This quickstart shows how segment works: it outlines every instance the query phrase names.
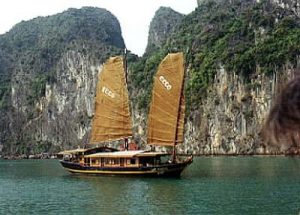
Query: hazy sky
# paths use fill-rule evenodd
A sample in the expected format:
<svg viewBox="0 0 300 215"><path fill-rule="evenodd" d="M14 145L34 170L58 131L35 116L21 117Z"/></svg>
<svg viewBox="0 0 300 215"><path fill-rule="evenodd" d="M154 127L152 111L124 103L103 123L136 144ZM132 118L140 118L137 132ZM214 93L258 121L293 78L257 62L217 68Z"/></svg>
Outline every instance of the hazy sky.
<svg viewBox="0 0 300 215"><path fill-rule="evenodd" d="M0 35L10 30L14 25L23 20L28 20L38 16L43 16L52 15L63 11L71 7L74 8L80 8L84 6L93 6L107 9L117 17L121 25L123 37L125 41L127 48L137 55L142 55L145 49L147 43L148 31L150 22L154 15L156 10L161 6L168 6L181 13L187 14L193 11L197 5L196 0L9 0L1 2L0 13Z"/></svg>

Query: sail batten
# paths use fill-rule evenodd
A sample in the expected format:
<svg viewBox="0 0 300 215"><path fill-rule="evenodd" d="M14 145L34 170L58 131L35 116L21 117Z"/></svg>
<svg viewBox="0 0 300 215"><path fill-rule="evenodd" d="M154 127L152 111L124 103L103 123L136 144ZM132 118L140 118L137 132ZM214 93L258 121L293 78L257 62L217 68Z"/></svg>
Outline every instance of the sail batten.
<svg viewBox="0 0 300 215"><path fill-rule="evenodd" d="M177 111L177 108L173 106L173 104L165 100L165 98L161 97L162 96L157 93L154 93L154 97L155 96L158 98L155 100L160 101L164 103L164 106L163 107L157 106L154 108L158 108L163 110L167 108L165 107L167 107L174 110L175 111ZM166 112L165 110L166 114L173 115L170 113L171 112L167 110Z"/></svg>
<svg viewBox="0 0 300 215"><path fill-rule="evenodd" d="M123 131L127 129L123 129L123 126L104 126L106 125L102 126L102 128L107 129L118 129ZM131 131L131 129L128 129L128 131Z"/></svg>
<svg viewBox="0 0 300 215"><path fill-rule="evenodd" d="M109 107L114 108L122 108L123 107L122 104L115 104L112 102L107 102L107 104L105 104ZM94 104L98 105L102 105L102 103L96 101L96 103ZM117 112L116 110L115 112Z"/></svg>
<svg viewBox="0 0 300 215"><path fill-rule="evenodd" d="M98 76L98 82L95 101L95 112L92 124L92 128L90 142L93 143L97 143L110 141L117 140L131 136L132 136L132 124L130 116L128 94L122 57L112 57L107 60Z"/></svg>
<svg viewBox="0 0 300 215"><path fill-rule="evenodd" d="M155 76L154 77L154 81L152 95L152 99L148 116L148 129L147 140L148 144L153 145L173 146L183 142L184 121L185 103L183 92L184 70L183 53L174 53L166 56L161 63Z"/></svg>
<svg viewBox="0 0 300 215"><path fill-rule="evenodd" d="M153 107L153 110L151 111L158 111L165 115L166 116L170 119L174 119L172 121L176 120L176 116L173 116L175 115L170 113L170 109L165 108L161 107ZM166 120L164 119L156 119L159 121Z"/></svg>
<svg viewBox="0 0 300 215"><path fill-rule="evenodd" d="M114 117L98 114L94 116L96 117L103 118L112 119L112 118L116 120L117 120L116 117L122 118L123 119L125 117L130 117L128 115L115 113L115 116Z"/></svg>

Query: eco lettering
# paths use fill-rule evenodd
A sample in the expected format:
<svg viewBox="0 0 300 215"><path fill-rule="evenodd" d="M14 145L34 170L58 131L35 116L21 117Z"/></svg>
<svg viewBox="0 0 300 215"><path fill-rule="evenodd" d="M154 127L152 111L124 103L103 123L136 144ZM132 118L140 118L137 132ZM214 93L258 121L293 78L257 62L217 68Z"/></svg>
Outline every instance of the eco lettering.
<svg viewBox="0 0 300 215"><path fill-rule="evenodd" d="M115 95L111 90L104 86L103 88L102 86L102 92L106 95L112 98L115 98Z"/></svg>
<svg viewBox="0 0 300 215"><path fill-rule="evenodd" d="M164 76L160 76L159 79L160 81L167 90L171 90L172 87L170 83L166 80Z"/></svg>

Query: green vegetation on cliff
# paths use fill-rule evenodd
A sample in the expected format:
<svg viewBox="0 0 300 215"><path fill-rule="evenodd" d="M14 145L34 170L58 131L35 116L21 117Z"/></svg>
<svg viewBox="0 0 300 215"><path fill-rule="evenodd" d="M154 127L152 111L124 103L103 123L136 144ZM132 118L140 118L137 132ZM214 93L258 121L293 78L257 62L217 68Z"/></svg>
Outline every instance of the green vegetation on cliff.
<svg viewBox="0 0 300 215"><path fill-rule="evenodd" d="M157 51L164 46L169 35L173 32L176 27L181 21L183 17L183 15L175 11L168 7L160 7L156 12L150 24L148 36L148 42L146 50L146 53Z"/></svg>
<svg viewBox="0 0 300 215"><path fill-rule="evenodd" d="M91 102L93 95L95 71L109 56L121 54L125 46L122 37L119 22L112 14L105 10L96 8L84 8L79 10L75 9L70 9L60 14L47 17L41 17L18 24L10 31L0 37L0 118L3 123L0 126L0 146L4 143L3 150L10 153L37 153L45 151L57 151L59 147L67 147L76 145L87 136L91 114ZM210 91L210 87L218 72L223 69L230 73L234 73L249 80L253 74L270 74L280 70L287 65L294 67L298 63L300 54L300 20L291 10L279 7L269 1L256 2L251 0L237 1L219 1L203 0L195 11L183 17L175 12L165 8L158 13L157 23L154 22L150 30L153 36L145 54L141 59L132 54L128 55L130 97L135 110L147 112L150 99L153 77L160 62L168 52L185 51L186 64L188 71L185 90L187 95L188 111L199 110L199 106L205 97ZM52 96L49 100L48 106L43 107L42 101L47 89ZM243 113L246 118L252 118L253 112ZM76 90L80 91L79 97L74 96Z"/></svg>
<svg viewBox="0 0 300 215"><path fill-rule="evenodd" d="M57 114L57 107L53 107L55 102L46 107L42 107L46 91L46 85L51 86L55 85L63 91L69 91L75 94L74 89L63 89L68 86L67 83L61 83L61 79L66 79L65 74L69 66L72 66L81 60L76 56L83 56L86 60L80 65L82 70L86 69L89 73L93 69L83 67L85 62L93 62L93 66L98 66L112 55L117 55L122 53L125 46L122 36L120 25L116 17L108 11L104 9L89 7L85 7L81 9L69 9L59 14L46 17L39 17L28 21L24 21L16 25L8 32L0 36L0 118L3 123L0 127L0 148L4 144L3 151L10 153L38 153L51 150L49 149L58 147L53 145L54 134L48 134L60 126L64 128L64 135L56 133L57 136L61 135L65 137L57 137L67 139L65 134L69 131L71 137L75 135L74 139L66 140L64 142L76 144L76 132L73 132L74 128L62 121L65 121L62 116L56 119L57 125L50 127L51 115ZM86 78L91 78L93 74L88 74ZM71 97L64 92L63 97ZM69 77L68 81L73 82L72 77ZM78 116L74 115L74 122ZM89 120L86 116L85 123ZM70 101L67 101L74 107ZM43 139L43 135L47 137Z"/></svg>
<svg viewBox="0 0 300 215"><path fill-rule="evenodd" d="M40 98L45 87L46 81L54 82L54 76L55 68L63 53L69 50L77 50L83 53L88 53L92 47L101 62L103 62L112 54L121 53L120 51L125 47L118 20L107 10L98 8L85 7L81 9L70 9L62 13L53 16L45 17L39 17L29 21L24 21L16 25L7 33L0 36L0 75L0 81L6 83L12 81L9 79L14 79L14 75L23 75L30 76L33 81L32 85L32 89L26 89L31 91L29 101ZM0 107L4 101L8 88L1 84L0 97Z"/></svg>
<svg viewBox="0 0 300 215"><path fill-rule="evenodd" d="M221 3L214 1L205 1L192 13L184 17L182 21L177 27L168 39L164 47L158 51L144 54L148 58L143 58L137 65L133 66L133 72L138 79L135 88L142 89L140 96L138 100L143 104L139 107L145 108L148 101L150 91L148 89L152 82L151 76L153 73L153 68L156 68L165 53L172 51L184 51L186 56L186 62L189 68L188 81L186 89L189 109L193 107L197 109L210 84L219 70L223 68L227 71L240 74L247 79L256 71L267 74L275 71L279 71L287 63L295 66L297 59L300 54L300 20L293 12L270 3L269 1L263 1L258 3L248 0L246 1L234 1L231 3L224 1Z"/></svg>

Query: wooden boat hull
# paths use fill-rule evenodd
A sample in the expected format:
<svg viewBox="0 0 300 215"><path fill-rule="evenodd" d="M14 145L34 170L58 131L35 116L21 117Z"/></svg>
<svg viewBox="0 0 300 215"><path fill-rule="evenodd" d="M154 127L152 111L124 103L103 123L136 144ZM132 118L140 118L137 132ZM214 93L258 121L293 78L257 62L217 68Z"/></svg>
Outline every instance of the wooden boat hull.
<svg viewBox="0 0 300 215"><path fill-rule="evenodd" d="M183 162L177 163L164 164L155 166L128 167L96 167L81 165L77 163L66 161L61 160L60 162L65 169L72 173L86 174L103 175L112 175L135 176L144 176L167 177L179 177L181 173L188 165L192 163L192 159L189 159Z"/></svg>

